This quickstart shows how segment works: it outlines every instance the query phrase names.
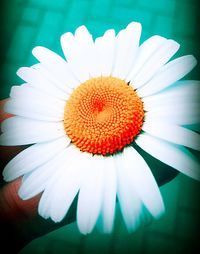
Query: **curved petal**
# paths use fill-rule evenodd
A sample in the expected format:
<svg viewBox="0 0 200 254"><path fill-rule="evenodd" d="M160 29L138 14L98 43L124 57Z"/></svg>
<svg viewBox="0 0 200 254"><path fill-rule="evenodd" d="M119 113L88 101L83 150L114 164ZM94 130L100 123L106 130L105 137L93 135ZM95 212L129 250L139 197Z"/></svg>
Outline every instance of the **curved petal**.
<svg viewBox="0 0 200 254"><path fill-rule="evenodd" d="M113 67L112 76L117 77L123 79L125 79L131 70L131 68L136 60L136 56L138 52L140 36L141 36L141 24L137 22L131 22L125 29L120 31L117 35L116 37L116 41L115 58Z"/></svg>
<svg viewBox="0 0 200 254"><path fill-rule="evenodd" d="M146 132L152 135L170 142L180 145L186 146L196 150L200 150L200 136L199 134L195 132L180 126L168 123L158 122L154 121L152 122L146 121L143 125L142 129Z"/></svg>
<svg viewBox="0 0 200 254"><path fill-rule="evenodd" d="M67 149L63 149L63 151L61 152L56 156L44 164L40 166L34 170L25 175L25 177L24 177L18 193L20 197L24 200L30 199L44 190L50 178L54 177L55 172L55 168L58 170L63 165L64 157L66 153Z"/></svg>
<svg viewBox="0 0 200 254"><path fill-rule="evenodd" d="M5 112L23 117L31 118L33 119L47 121L59 121L63 120L64 116L64 112L65 102L63 101L56 101L46 97L47 96L36 96L28 91L17 91L21 94L17 98L11 99L7 101L4 108ZM23 94L29 94L29 96L24 98Z"/></svg>
<svg viewBox="0 0 200 254"><path fill-rule="evenodd" d="M0 141L1 145L7 145L5 146L13 145L11 146L20 145L31 144L40 142L44 142L48 141L64 136L66 136L62 122L53 122L37 121L29 119L18 117L13 117L6 120L5 121L2 128L3 128L3 133L0 137Z"/></svg>
<svg viewBox="0 0 200 254"><path fill-rule="evenodd" d="M52 94L48 94L48 93L41 89L39 89L27 83L25 84L18 86L12 86L10 93L11 100L12 99L20 99L20 100L25 98L28 99L33 99L42 100L48 103L53 103L55 107L55 108L60 107L64 107L66 102L65 101L69 98L69 94L63 94L63 98L65 99L56 98L56 90L55 93L55 97L52 90Z"/></svg>
<svg viewBox="0 0 200 254"><path fill-rule="evenodd" d="M166 39L163 37L156 35L155 35L144 41L139 48L137 57L134 65L130 73L127 78L127 82L128 81L132 80L142 67L152 56L159 48L167 39ZM133 84L135 88L138 88L137 84Z"/></svg>
<svg viewBox="0 0 200 254"><path fill-rule="evenodd" d="M145 161L141 156L133 147L130 146L124 149L124 168L126 168L126 173L127 171L128 176L140 198L149 211L155 218L159 218L164 212L164 206L162 198L159 189L150 169Z"/></svg>
<svg viewBox="0 0 200 254"><path fill-rule="evenodd" d="M62 220L67 213L70 207L80 188L82 180L84 176L84 172L87 168L88 162L89 164L90 155L85 153L80 152L80 156L76 157L78 158L73 158L73 160L71 164L70 165L64 164L62 170L62 172L58 180L56 181L54 186L52 186L53 190L54 190L51 196L51 208L50 217L51 217L53 221L58 222Z"/></svg>
<svg viewBox="0 0 200 254"><path fill-rule="evenodd" d="M200 82L195 80L185 80L183 81L179 81L175 83L173 87L170 89L166 91L166 90L155 95L149 96L142 98L142 99L144 103L144 107L146 111L157 108L163 105L178 104L183 104L181 105L188 104L186 105L191 104L194 102L198 102L200 97Z"/></svg>
<svg viewBox="0 0 200 254"><path fill-rule="evenodd" d="M105 233L111 233L113 228L115 212L116 198L117 183L116 172L116 168L114 162L114 158L111 156L107 157L105 157L104 167L100 170L103 170L104 178L103 182L104 187L103 192L102 209L101 207L102 213L102 231Z"/></svg>
<svg viewBox="0 0 200 254"><path fill-rule="evenodd" d="M46 185L44 192L43 192L38 205L38 212L40 216L46 219L48 219L50 216L50 206L51 202L52 188L51 188L54 182L55 184L56 180L52 178L50 178ZM56 173L58 174L58 170Z"/></svg>
<svg viewBox="0 0 200 254"><path fill-rule="evenodd" d="M58 55L52 51L44 47L39 46L34 48L32 52L35 57L41 62L41 64L45 66L45 68L51 72L59 82L56 84L64 91L66 91L66 85L71 88L73 88L79 84L79 83L78 79L74 76L67 62L62 58Z"/></svg>
<svg viewBox="0 0 200 254"><path fill-rule="evenodd" d="M63 89L61 88L63 84L61 84L61 83L52 72L48 69L41 63L38 63L31 66L31 68L32 68L38 72L43 77L58 88L59 88L59 91L66 93L71 94L73 90L73 88L65 84L64 85ZM77 80L76 86L77 86L79 82Z"/></svg>
<svg viewBox="0 0 200 254"><path fill-rule="evenodd" d="M22 67L17 71L17 75L32 86L33 87L46 94L63 100L67 100L65 99L68 98L68 94L70 94L71 89L66 86L66 91L64 91L56 87L55 83L51 82L48 78L36 69L35 70L35 66L33 67Z"/></svg>
<svg viewBox="0 0 200 254"><path fill-rule="evenodd" d="M90 34L85 26L81 26L76 29L74 37L71 33L67 33L61 36L61 43L64 54L71 68L81 82L83 82L92 77L100 76L100 71L98 68L98 63L95 52L93 39L91 34Z"/></svg>
<svg viewBox="0 0 200 254"><path fill-rule="evenodd" d="M187 74L194 68L197 63L197 61L192 55L188 55L186 56L180 57L174 60L163 66L155 76L144 86L137 91L140 96L142 97L149 96L158 92L173 84L175 82L183 77Z"/></svg>
<svg viewBox="0 0 200 254"><path fill-rule="evenodd" d="M41 216L45 218L49 218L51 216L53 204L52 202L52 198L54 194L55 186L57 186L57 183L62 176L62 172L66 167L70 167L72 165L72 161L80 156L80 152L77 148L72 145L71 145L65 149L64 153L60 154L60 162L57 168L52 175L51 179L50 177L45 187L45 189L40 200L38 208L38 211Z"/></svg>
<svg viewBox="0 0 200 254"><path fill-rule="evenodd" d="M63 52L67 61L69 61L69 59L73 59L75 39L73 34L70 32L66 32L68 33L64 33L60 38L60 41Z"/></svg>
<svg viewBox="0 0 200 254"><path fill-rule="evenodd" d="M166 164L178 170L188 176L197 180L200 180L200 168L199 164L194 156L186 149L177 145L173 145L165 141L156 138L151 136L146 133L143 133L138 136L136 140L135 138L135 143L152 156L156 158Z"/></svg>
<svg viewBox="0 0 200 254"><path fill-rule="evenodd" d="M151 56L144 64L135 76L131 79L131 83L135 88L139 88L140 87L149 81L159 70L163 65L167 63L170 58L178 51L180 45L176 42L172 40L165 40L161 45Z"/></svg>
<svg viewBox="0 0 200 254"><path fill-rule="evenodd" d="M135 189L133 184L127 173L126 167L124 167L124 161L123 154L117 154L114 156L117 170L117 196L119 200L120 207L122 215L128 231L131 232L135 231L142 222L142 202L138 194Z"/></svg>
<svg viewBox="0 0 200 254"><path fill-rule="evenodd" d="M115 31L112 29L108 30L107 30L102 37L98 37L95 41L95 49L97 56L96 62L97 61L98 61L99 71L100 75L105 76L110 76L111 74L113 64L114 60L115 39Z"/></svg>
<svg viewBox="0 0 200 254"><path fill-rule="evenodd" d="M186 104L185 102L183 105L179 104L172 103L167 105L161 105L158 107L153 108L149 109L150 110L145 113L145 122L150 121L148 122L156 121L160 121L182 125L186 125L195 123L199 123L200 115L199 109L200 105L199 103L194 102Z"/></svg>
<svg viewBox="0 0 200 254"><path fill-rule="evenodd" d="M21 152L10 161L9 162L4 169L3 174L5 182L6 181L11 181L23 175L28 173L34 169L44 164L54 157L65 148L69 145L70 140L66 137L63 137L56 140L39 144L36 144L26 149Z"/></svg>
<svg viewBox="0 0 200 254"><path fill-rule="evenodd" d="M85 69L85 71L89 74L89 78L93 77L97 77L100 76L100 72L95 49L93 38L85 26L80 26L82 27L77 28L75 32L75 37L76 45L75 50L80 61L81 61L79 64L80 68ZM76 64L75 62L75 69L78 64L79 63Z"/></svg>
<svg viewBox="0 0 200 254"><path fill-rule="evenodd" d="M78 198L77 213L77 219L78 227L81 233L85 234L90 233L93 229L95 225L99 215L101 207L102 202L103 188L103 178L102 169L104 160L104 156L96 156L94 155L91 159L91 165L88 165L88 169L86 172L85 177L82 183L79 194Z"/></svg>

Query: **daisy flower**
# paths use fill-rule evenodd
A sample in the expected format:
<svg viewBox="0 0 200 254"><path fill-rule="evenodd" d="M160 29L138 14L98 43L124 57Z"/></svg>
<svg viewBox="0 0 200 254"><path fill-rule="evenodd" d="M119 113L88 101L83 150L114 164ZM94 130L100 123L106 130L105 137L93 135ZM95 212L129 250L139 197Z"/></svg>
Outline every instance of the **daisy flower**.
<svg viewBox="0 0 200 254"><path fill-rule="evenodd" d="M139 147L157 159L179 171L195 179L200 179L199 163L189 149L199 150L199 136L196 130L199 117L199 81L178 81L193 69L196 64L196 59L191 55L183 56L173 60L169 61L179 48L179 44L173 40L158 36L152 36L140 45L141 24L134 21L116 35L113 29L107 30L101 37L94 39L85 26L78 27L73 35L69 32L61 35L61 44L66 60L48 49L40 46L33 49L33 54L40 62L30 67L21 67L16 74L26 82L20 86L12 86L10 97L5 107L5 111L15 116L4 121L2 127L1 144L11 146L32 144L9 162L5 168L3 173L5 181L11 181L23 175L22 184L18 195L23 199L28 199L42 192L38 208L39 214L45 218L50 218L56 222L61 221L68 211L75 197L78 196L77 207L77 222L80 232L86 234L91 232L98 221L101 221L101 229L107 233L112 231L117 197L124 221L128 230L133 231L143 222L146 210L153 218L158 218L164 213L164 205L159 189L148 165L136 148Z"/></svg>

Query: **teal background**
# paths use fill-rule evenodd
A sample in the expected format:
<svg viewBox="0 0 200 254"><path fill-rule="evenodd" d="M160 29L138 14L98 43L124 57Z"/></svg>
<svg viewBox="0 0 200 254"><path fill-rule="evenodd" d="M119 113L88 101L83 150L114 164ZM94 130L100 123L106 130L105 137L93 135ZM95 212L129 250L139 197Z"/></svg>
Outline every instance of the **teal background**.
<svg viewBox="0 0 200 254"><path fill-rule="evenodd" d="M191 0L123 0L58 0L54 1L44 0L10 0L3 3L2 10L3 17L1 29L1 65L0 86L2 99L8 97L11 86L15 84L20 84L21 80L15 74L17 69L22 66L29 66L37 62L30 53L33 47L39 45L47 47L62 55L59 39L62 33L75 30L77 26L85 24L95 37L101 35L106 29L113 28L118 31L134 20L141 22L143 26L142 41L154 34L158 34L176 40L182 45L176 56L187 54L194 54L199 61L200 53L198 34L198 10L197 1ZM199 238L200 210L199 202L200 184L180 174L175 179L161 188L166 208L166 213L160 220L140 229L135 234L128 234L125 229L119 212L117 208L116 224L114 231L111 235L101 235L97 231L87 236L82 236L78 231L75 223L71 224L33 241L22 250L19 254L36 253L79 253L83 254L90 253L118 254L125 253L141 253L145 254L164 253L192 253L197 244ZM186 77L192 79L199 79L199 65Z"/></svg>

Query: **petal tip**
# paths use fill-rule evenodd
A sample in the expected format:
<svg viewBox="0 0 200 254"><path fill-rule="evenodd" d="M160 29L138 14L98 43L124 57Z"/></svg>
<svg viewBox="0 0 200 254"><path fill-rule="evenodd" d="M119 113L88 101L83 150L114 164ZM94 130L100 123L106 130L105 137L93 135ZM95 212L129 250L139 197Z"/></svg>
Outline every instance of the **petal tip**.
<svg viewBox="0 0 200 254"><path fill-rule="evenodd" d="M191 57L191 62L193 62L193 66L195 67L196 66L198 62L196 58L192 55L189 55L190 59Z"/></svg>
<svg viewBox="0 0 200 254"><path fill-rule="evenodd" d="M38 54L39 56L41 52L41 50L47 49L45 47L41 46L37 46L33 48L32 51L33 57L34 55L37 59Z"/></svg>
<svg viewBox="0 0 200 254"><path fill-rule="evenodd" d="M71 32L67 32L67 33L62 34L60 38L61 44L65 42L66 40L73 39L73 34Z"/></svg>
<svg viewBox="0 0 200 254"><path fill-rule="evenodd" d="M2 171L3 179L5 182L9 182L13 180L14 180L10 175L4 167L3 173Z"/></svg>
<svg viewBox="0 0 200 254"><path fill-rule="evenodd" d="M78 27L75 31L75 35L76 37L78 33L79 35L80 31L81 33L84 32L89 33L89 32L86 26L84 25L82 25Z"/></svg>
<svg viewBox="0 0 200 254"><path fill-rule="evenodd" d="M136 27L140 29L142 28L142 24L139 22L134 21L130 22L127 26L127 28L133 27L136 28Z"/></svg>
<svg viewBox="0 0 200 254"><path fill-rule="evenodd" d="M18 193L19 197L23 200L28 200L29 198L26 193L26 192L23 187L23 186L22 184L18 191Z"/></svg>
<svg viewBox="0 0 200 254"><path fill-rule="evenodd" d="M176 41L172 39L168 39L168 42L170 42L172 46L176 49L176 51L180 48L180 44Z"/></svg>
<svg viewBox="0 0 200 254"><path fill-rule="evenodd" d="M22 79L23 79L24 73L27 71L28 67L20 67L16 72L17 76L18 76Z"/></svg>

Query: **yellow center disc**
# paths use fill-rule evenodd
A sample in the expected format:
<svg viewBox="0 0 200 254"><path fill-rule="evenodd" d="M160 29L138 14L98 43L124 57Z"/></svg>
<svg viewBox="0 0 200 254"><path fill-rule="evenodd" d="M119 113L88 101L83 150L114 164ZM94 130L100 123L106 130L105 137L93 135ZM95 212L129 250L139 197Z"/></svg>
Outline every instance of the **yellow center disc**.
<svg viewBox="0 0 200 254"><path fill-rule="evenodd" d="M112 77L97 77L89 80L81 84L72 94L66 104L64 116L64 126L67 134L73 143L82 151L94 154L100 154L105 155L112 154L120 150L125 146L131 143L136 135L140 132L143 122L144 115L143 104L136 92L124 81L120 79Z"/></svg>

